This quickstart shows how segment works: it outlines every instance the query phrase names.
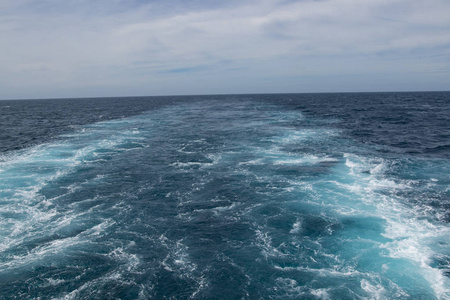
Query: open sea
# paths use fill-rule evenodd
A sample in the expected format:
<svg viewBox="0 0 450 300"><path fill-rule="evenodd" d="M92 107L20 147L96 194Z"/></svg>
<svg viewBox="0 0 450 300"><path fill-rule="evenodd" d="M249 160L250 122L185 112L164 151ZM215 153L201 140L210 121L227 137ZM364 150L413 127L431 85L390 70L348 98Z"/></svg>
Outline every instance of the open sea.
<svg viewBox="0 0 450 300"><path fill-rule="evenodd" d="M419 92L414 93L289 94L69 99L0 101L0 299L450 299L450 92Z"/></svg>

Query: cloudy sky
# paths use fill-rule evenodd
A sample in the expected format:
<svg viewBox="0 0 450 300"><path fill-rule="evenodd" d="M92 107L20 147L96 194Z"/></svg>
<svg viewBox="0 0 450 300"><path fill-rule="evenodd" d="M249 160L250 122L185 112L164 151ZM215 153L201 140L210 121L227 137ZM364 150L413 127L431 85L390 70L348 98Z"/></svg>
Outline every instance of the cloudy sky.
<svg viewBox="0 0 450 300"><path fill-rule="evenodd" d="M450 90L450 0L248 0L194 0L190 1L174 0L0 0L0 99L108 96L248 93L393 91Z"/></svg>

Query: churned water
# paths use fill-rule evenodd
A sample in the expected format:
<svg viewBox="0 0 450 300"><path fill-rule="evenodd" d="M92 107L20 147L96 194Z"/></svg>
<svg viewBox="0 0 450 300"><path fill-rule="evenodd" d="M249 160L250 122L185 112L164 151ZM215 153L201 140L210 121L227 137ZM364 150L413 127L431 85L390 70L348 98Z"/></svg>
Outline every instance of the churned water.
<svg viewBox="0 0 450 300"><path fill-rule="evenodd" d="M450 93L420 93L251 95L44 100L0 102L0 279L0 298L5 299L341 299L450 299Z"/></svg>

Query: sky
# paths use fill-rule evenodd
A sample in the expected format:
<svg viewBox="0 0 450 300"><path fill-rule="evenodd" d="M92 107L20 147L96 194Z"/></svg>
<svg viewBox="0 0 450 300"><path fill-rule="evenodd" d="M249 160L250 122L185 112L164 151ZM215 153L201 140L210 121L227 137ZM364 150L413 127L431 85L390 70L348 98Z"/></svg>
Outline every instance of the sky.
<svg viewBox="0 0 450 300"><path fill-rule="evenodd" d="M450 0L239 0L191 0L147 0L0 0L0 99L175 95L202 94L289 93L329 92L416 91L450 90Z"/></svg>

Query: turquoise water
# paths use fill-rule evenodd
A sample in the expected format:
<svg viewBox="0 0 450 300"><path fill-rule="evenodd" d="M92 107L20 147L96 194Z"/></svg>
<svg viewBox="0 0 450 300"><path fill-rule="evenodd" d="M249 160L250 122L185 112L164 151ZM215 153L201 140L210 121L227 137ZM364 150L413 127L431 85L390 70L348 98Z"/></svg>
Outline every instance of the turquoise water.
<svg viewBox="0 0 450 300"><path fill-rule="evenodd" d="M212 96L177 100L175 104L159 105L120 118L67 124L68 128L22 149L4 151L0 161L0 295L7 299L146 299L150 298L197 299L387 299L450 299L449 159L445 144L448 127L442 127L438 118L425 109L415 109L422 100L411 103L411 94L394 94L398 102L387 101L393 105L403 104L402 116L389 121L389 105L382 101L387 94L363 94L349 101L319 108L318 103L329 103L340 97L332 94L318 97L297 95L276 96ZM412 120L416 114L422 122L436 122L426 137L413 121L396 122L408 115ZM449 93L442 94L448 106L437 105L441 99L433 93L425 103L437 112L449 107ZM355 109L355 101L368 108L352 116L341 112L349 110L342 103ZM384 117L387 121L376 124L352 126L356 122ZM438 128L442 139L430 138ZM115 109L104 101L104 111Z"/></svg>

